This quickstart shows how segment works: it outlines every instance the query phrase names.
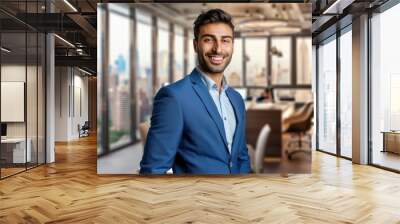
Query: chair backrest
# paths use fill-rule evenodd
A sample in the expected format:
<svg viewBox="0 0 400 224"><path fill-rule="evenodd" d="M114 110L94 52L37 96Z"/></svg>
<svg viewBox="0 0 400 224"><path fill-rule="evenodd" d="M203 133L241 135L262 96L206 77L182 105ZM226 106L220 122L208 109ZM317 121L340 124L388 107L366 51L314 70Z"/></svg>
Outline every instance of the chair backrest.
<svg viewBox="0 0 400 224"><path fill-rule="evenodd" d="M271 130L270 126L267 124L265 125L264 125L259 134L257 140L255 151L254 159L253 163L254 165L254 169L255 173L259 173L263 172L263 167L264 159L266 152L266 147Z"/></svg>
<svg viewBox="0 0 400 224"><path fill-rule="evenodd" d="M288 132L306 132L311 128L312 124L313 110L314 110L312 102L307 109L302 117L296 121L290 124L289 129L288 127Z"/></svg>
<svg viewBox="0 0 400 224"><path fill-rule="evenodd" d="M312 101L308 101L310 102L306 102L302 107L298 109L290 116L283 120L282 125L282 131L284 132L288 131L288 130L292 124L300 122L306 120L309 109L312 108L313 104Z"/></svg>
<svg viewBox="0 0 400 224"><path fill-rule="evenodd" d="M149 130L150 126L147 122L144 122L139 124L139 129L142 145L143 143L143 148L145 144L146 143L147 135L147 134Z"/></svg>
<svg viewBox="0 0 400 224"><path fill-rule="evenodd" d="M310 102L307 102L292 115L293 118L290 120L295 121L300 120L304 120L307 115L309 108L312 107L313 104L312 101L308 101Z"/></svg>
<svg viewBox="0 0 400 224"><path fill-rule="evenodd" d="M302 106L304 107L302 107L298 110L300 114L304 115L305 114L306 114L308 110L312 105L312 101L308 102L307 102Z"/></svg>
<svg viewBox="0 0 400 224"><path fill-rule="evenodd" d="M89 121L85 121L85 122L82 127L82 128L89 129L90 128L90 124Z"/></svg>

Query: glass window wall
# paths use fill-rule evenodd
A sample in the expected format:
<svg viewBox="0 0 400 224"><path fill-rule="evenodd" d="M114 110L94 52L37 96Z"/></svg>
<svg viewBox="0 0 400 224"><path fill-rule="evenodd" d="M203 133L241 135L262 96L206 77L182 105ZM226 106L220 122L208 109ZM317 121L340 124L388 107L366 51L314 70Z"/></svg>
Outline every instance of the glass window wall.
<svg viewBox="0 0 400 224"><path fill-rule="evenodd" d="M227 81L230 86L243 86L243 48L242 39L240 38L235 38L234 43L234 50L230 64L229 64L224 73L226 77Z"/></svg>
<svg viewBox="0 0 400 224"><path fill-rule="evenodd" d="M183 28L177 25L174 25L174 66L173 79L172 81L174 82L183 78L184 76L184 69L183 65L184 61L184 45Z"/></svg>
<svg viewBox="0 0 400 224"><path fill-rule="evenodd" d="M350 158L352 157L352 36L351 29L346 29L340 38L340 123L340 149L341 155Z"/></svg>
<svg viewBox="0 0 400 224"><path fill-rule="evenodd" d="M169 45L169 23L166 21L158 17L157 22L158 35L157 44L158 47L157 52L157 60L158 58L157 65L157 73L158 71L157 78L157 82L158 86L157 87L158 89L163 86L169 83L169 50L170 52Z"/></svg>
<svg viewBox="0 0 400 224"><path fill-rule="evenodd" d="M400 101L398 96L400 95L400 65L398 61L398 53L400 49L398 42L400 35L393 27L397 27L397 24L400 19L400 5L396 5L380 14L375 14L371 20L372 37L371 38L372 42L371 57L372 62L371 87L371 113L372 161L373 164L397 170L400 170Z"/></svg>
<svg viewBox="0 0 400 224"><path fill-rule="evenodd" d="M311 70L312 63L311 61L312 42L310 37L300 37L296 39L296 53L297 53L296 57L297 65L296 63L297 73L297 84L311 85L311 76L312 68Z"/></svg>
<svg viewBox="0 0 400 224"><path fill-rule="evenodd" d="M152 28L150 24L151 18L150 14L137 10L137 21L138 19L137 28L137 43L138 67L136 75L136 94L138 106L137 117L138 125L143 122L149 122L151 114L152 106L152 98L153 94L152 81L152 57L151 59L152 45L151 43L152 39ZM139 138L141 136L136 136Z"/></svg>
<svg viewBox="0 0 400 224"><path fill-rule="evenodd" d="M263 38L245 38L245 55L244 59L246 62L246 86L257 86L266 87L267 85L267 51L266 53L267 47L267 39Z"/></svg>
<svg viewBox="0 0 400 224"><path fill-rule="evenodd" d="M132 23L131 19L127 15L131 14L128 9L116 4L110 4L112 10L109 15L109 56L109 77L108 81L109 113L109 138L110 150L113 150L132 141L132 136L131 123L133 122L131 114L130 103L131 88L130 81L130 70L131 54L129 46L130 46L132 38L129 33ZM140 73L139 68L135 72ZM124 33L126 35L120 35L120 33Z"/></svg>
<svg viewBox="0 0 400 224"><path fill-rule="evenodd" d="M336 37L334 36L320 45L319 45L318 51L318 108L317 108L319 116L318 117L318 149L328 152L336 154L336 135L337 131L336 124L336 73Z"/></svg>
<svg viewBox="0 0 400 224"><path fill-rule="evenodd" d="M291 85L291 48L292 46L291 41L291 37L275 37L271 39L271 51L270 49L272 72L272 85Z"/></svg>

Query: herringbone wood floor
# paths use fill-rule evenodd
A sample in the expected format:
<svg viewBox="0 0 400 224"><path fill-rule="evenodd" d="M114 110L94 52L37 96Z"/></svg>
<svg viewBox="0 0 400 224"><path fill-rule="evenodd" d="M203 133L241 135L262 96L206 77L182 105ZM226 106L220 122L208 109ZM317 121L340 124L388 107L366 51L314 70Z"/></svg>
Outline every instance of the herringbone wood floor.
<svg viewBox="0 0 400 224"><path fill-rule="evenodd" d="M56 163L40 167L7 179L0 181L0 223L173 223L374 223L400 223L400 175L368 166L353 165L348 161L317 152L313 154L313 174L293 175L286 178L275 175L260 176L210 177L143 177L126 175L112 176L97 176L96 171L96 141L94 137L67 144L58 144L56 150Z"/></svg>

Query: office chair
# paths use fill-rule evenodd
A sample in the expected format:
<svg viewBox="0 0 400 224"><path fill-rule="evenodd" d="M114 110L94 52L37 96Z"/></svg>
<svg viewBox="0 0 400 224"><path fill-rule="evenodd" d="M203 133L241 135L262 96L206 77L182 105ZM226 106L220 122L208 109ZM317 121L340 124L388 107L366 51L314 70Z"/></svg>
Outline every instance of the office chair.
<svg viewBox="0 0 400 224"><path fill-rule="evenodd" d="M252 146L248 144L249 154L251 161L251 167L254 173L261 173L263 172L264 164L264 159L266 152L266 147L271 130L270 126L267 124L265 125L264 125L259 134L257 140L255 150Z"/></svg>
<svg viewBox="0 0 400 224"><path fill-rule="evenodd" d="M292 159L292 155L302 152L307 154L311 154L311 150L309 149L303 149L302 147L304 140L301 138L305 135L306 135L310 138L307 142L310 146L311 149L311 135L307 135L312 126L313 110L313 103L311 102L307 102L304 107L299 110L299 113L295 113L293 117L292 118L288 118L287 122L289 123L288 127L285 133L297 135L298 136L298 140L293 141L289 142L289 146L294 143L296 142L298 144L298 148L292 151L288 150L285 150L287 154L289 159Z"/></svg>
<svg viewBox="0 0 400 224"><path fill-rule="evenodd" d="M300 120L304 120L304 118L310 106L311 108L313 105L312 101L308 101L310 102L306 102L301 108L297 110L291 115L282 121L282 132L286 132L291 124L294 123L295 123Z"/></svg>
<svg viewBox="0 0 400 224"><path fill-rule="evenodd" d="M83 124L80 128L80 126L78 123L79 138L82 137L86 137L90 134L89 133L90 128L89 121L85 121L84 126Z"/></svg>

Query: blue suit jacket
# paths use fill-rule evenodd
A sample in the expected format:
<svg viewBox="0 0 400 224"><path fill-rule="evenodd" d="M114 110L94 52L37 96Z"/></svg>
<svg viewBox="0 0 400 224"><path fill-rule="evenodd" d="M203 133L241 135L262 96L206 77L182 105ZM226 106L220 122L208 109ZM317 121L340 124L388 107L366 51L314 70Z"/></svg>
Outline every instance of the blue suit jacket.
<svg viewBox="0 0 400 224"><path fill-rule="evenodd" d="M226 91L228 97L234 109L237 123L232 146L231 153L229 153L223 123L216 106L205 85L201 80L201 76L195 68L191 74L187 76L183 79L160 89L154 100L153 112L151 120L151 126L149 130L140 169L140 174L163 174L172 167L174 174L231 174L248 173L250 170L250 163L246 145L245 128L245 107L241 95L233 89L229 87Z"/></svg>

